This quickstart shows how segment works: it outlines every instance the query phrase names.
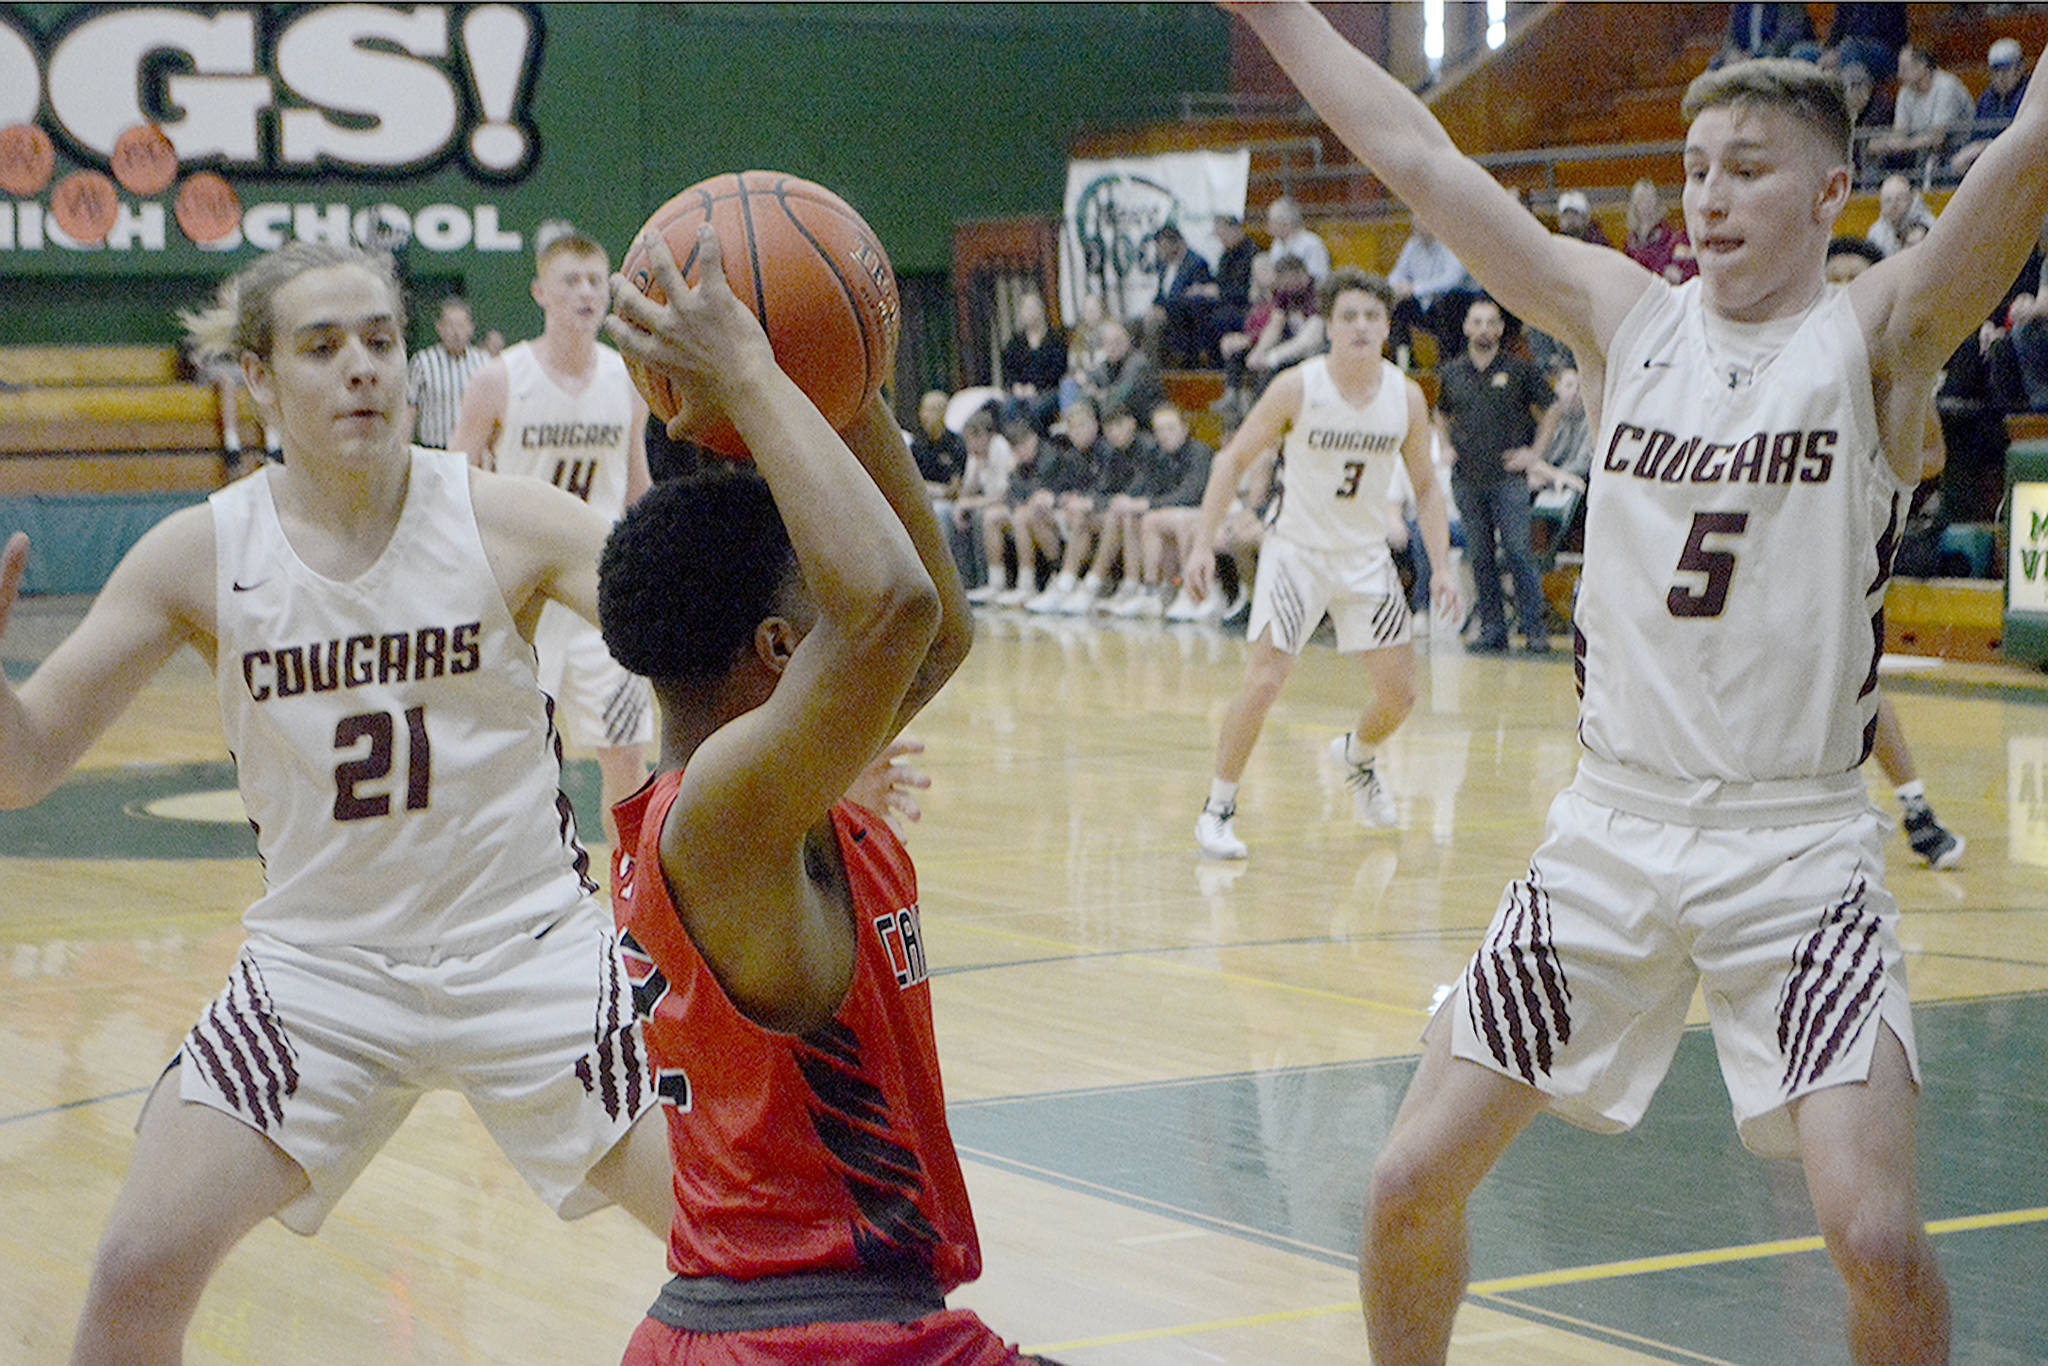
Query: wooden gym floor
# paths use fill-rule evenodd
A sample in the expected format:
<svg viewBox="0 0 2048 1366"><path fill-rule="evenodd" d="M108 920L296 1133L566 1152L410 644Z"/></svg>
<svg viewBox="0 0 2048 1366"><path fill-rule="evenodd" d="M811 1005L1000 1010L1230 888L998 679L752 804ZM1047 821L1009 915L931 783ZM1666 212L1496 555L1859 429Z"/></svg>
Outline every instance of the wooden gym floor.
<svg viewBox="0 0 2048 1366"><path fill-rule="evenodd" d="M1012 1339L1073 1364L1362 1362L1353 1273L1364 1175L1405 1087L1430 996L1461 964L1575 764L1570 662L1425 651L1422 702L1385 757L1402 827L1379 834L1357 826L1324 746L1353 716L1363 681L1325 646L1313 647L1268 725L1240 797L1248 863L1204 864L1190 843L1218 717L1241 669L1243 642L1201 627L1031 619L986 613L975 654L917 725L935 785L913 830L952 1118L981 1223L987 1273L955 1297ZM174 662L57 795L0 820L0 1320L0 1361L62 1361L96 1235L127 1163L139 1100L231 963L259 876L231 789L207 672L189 655ZM1900 661L1888 678L1938 812L1970 842L1962 869L1936 875L1895 841L1892 862L1926 1071L1922 1166L1928 1213L1954 1297L1959 1363L2048 1361L2048 692L2017 672ZM1822 1363L1844 1360L1838 1292L1795 1169L1746 1156L1734 1138L1708 1038L1695 1031L1639 1131L1602 1139L1541 1119L1481 1189L1474 1206L1474 1280L1452 1355L1472 1363ZM461 1103L440 1095L424 1103L312 1241L266 1224L231 1257L199 1311L187 1360L214 1363L612 1363L664 1275L658 1244L614 1210L562 1226L526 1192ZM28 601L1 646L17 680L76 617L77 601ZM572 774L593 830L594 767Z"/></svg>

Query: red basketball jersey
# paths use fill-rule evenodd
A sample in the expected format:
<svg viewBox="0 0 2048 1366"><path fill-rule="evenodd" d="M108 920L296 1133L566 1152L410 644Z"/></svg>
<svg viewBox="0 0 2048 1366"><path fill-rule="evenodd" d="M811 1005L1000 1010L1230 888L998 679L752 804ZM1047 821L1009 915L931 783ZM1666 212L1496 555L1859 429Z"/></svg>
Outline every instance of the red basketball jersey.
<svg viewBox="0 0 2048 1366"><path fill-rule="evenodd" d="M678 1213L670 1235L669 1266L679 1275L749 1278L804 1271L865 1270L929 1276L944 1293L979 1276L980 1252L968 1198L948 1128L934 1041L913 865L889 826L845 801L831 815L853 897L858 948L851 987L831 1021L803 1037L770 1031L749 1020L730 1001L684 929L659 866L659 834L678 791L681 772L667 772L617 807L613 905L668 1120Z"/></svg>

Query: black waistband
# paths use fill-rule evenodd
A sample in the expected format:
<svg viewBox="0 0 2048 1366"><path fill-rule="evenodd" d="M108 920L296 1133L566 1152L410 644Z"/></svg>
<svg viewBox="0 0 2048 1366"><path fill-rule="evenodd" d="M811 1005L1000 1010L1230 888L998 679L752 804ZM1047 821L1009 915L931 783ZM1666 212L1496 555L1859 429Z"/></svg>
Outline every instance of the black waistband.
<svg viewBox="0 0 2048 1366"><path fill-rule="evenodd" d="M718 1276L674 1277L663 1287L647 1316L667 1326L694 1333L753 1331L823 1322L910 1322L945 1310L943 1294L934 1283L907 1280L899 1275L847 1270L788 1274L741 1280Z"/></svg>

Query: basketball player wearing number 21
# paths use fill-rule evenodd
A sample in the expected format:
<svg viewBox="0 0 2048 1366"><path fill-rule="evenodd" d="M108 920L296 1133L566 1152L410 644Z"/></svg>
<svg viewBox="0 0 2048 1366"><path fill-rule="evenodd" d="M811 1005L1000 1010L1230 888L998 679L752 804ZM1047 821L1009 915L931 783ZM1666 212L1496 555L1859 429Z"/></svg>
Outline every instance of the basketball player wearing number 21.
<svg viewBox="0 0 2048 1366"><path fill-rule="evenodd" d="M156 524L117 566L77 627L18 688L0 681L0 807L19 808L45 796L166 660L188 646L214 671L226 740L263 859L264 894L244 915L247 939L227 984L172 1058L126 1058L137 1084L150 1083L131 1163L97 1251L72 1356L79 1364L179 1361L186 1327L215 1267L266 1217L310 1235L427 1089L459 1090L531 1188L567 1219L616 1200L653 1230L671 1222L665 1142L647 1115L655 1097L617 948L561 787L557 746L530 639L546 602L593 619L606 519L561 489L471 469L460 454L407 447L402 300L388 257L301 242L261 257L224 285L208 340L240 358L249 393L281 435L285 459ZM30 546L16 533L0 558L0 629L13 605Z"/></svg>
<svg viewBox="0 0 2048 1366"><path fill-rule="evenodd" d="M617 809L613 903L668 1121L677 1202L665 1283L625 1351L628 1366L807 1366L1005 1366L1025 1359L970 1312L947 1307L945 1295L980 1274L979 1238L944 1111L915 869L886 821L841 794L955 670L972 640L971 612L918 471L886 405L872 393L843 438L777 359L759 317L833 315L832 294L802 304L785 268L814 248L802 240L763 241L756 215L709 215L684 242L701 282L686 283L657 222L616 283L608 332L644 378L661 380L683 421L724 423L752 461L718 461L655 486L613 532L599 575L604 639L623 664L651 680L661 707L661 752L652 781ZM858 312L893 309L895 285L884 268L847 282ZM865 373L864 356L852 350L805 374L811 385ZM743 257L760 290L734 294L731 258ZM859 244L866 226L821 235Z"/></svg>
<svg viewBox="0 0 2048 1366"><path fill-rule="evenodd" d="M1758 1152L1800 1158L1826 1246L1846 1285L1849 1352L1860 1363L1945 1361L1950 1325L1944 1284L1919 1212L1914 1155L1918 1072L1893 901L1883 886L1886 821L1871 805L1859 770L1874 732L1882 599L1939 367L2000 298L2048 204L2048 82L2030 88L2014 121L1973 167L1924 243L1837 287L1824 282L1825 249L1850 193L1848 114L1839 81L1804 62L1751 60L1702 75L1687 92L1684 209L1701 275L1673 287L1616 253L1548 233L1454 145L1426 108L1305 4L1234 4L1325 120L1506 307L1566 342L1580 359L1598 422L1575 636L1583 751L1576 779L1556 800L1526 877L1508 886L1487 936L1425 1032L1423 1059L1370 1178L1360 1275L1375 1363L1441 1362L1467 1274L1464 1204L1479 1180L1540 1109L1605 1132L1635 1124L1668 1065L1701 981L1739 1133Z"/></svg>

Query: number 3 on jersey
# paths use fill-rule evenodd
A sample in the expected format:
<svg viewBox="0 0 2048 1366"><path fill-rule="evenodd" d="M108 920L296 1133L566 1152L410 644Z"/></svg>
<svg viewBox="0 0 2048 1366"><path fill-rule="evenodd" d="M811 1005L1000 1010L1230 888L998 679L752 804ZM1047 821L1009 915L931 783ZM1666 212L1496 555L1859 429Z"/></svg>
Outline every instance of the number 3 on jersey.
<svg viewBox="0 0 2048 1366"><path fill-rule="evenodd" d="M367 739L368 751L346 759L335 766L336 795L333 808L334 820L349 821L383 817L392 811L389 792L361 790L391 776L394 767L396 722L389 712L367 712L344 717L336 724L334 746L337 752L354 751ZM408 739L404 785L406 810L425 810L430 801L431 759L423 707L415 706L403 713Z"/></svg>
<svg viewBox="0 0 2048 1366"><path fill-rule="evenodd" d="M1711 536L1735 537L1745 533L1747 512L1695 512L1690 533L1676 567L1679 573L1704 575L1704 581L1697 591L1685 583L1673 584L1667 595L1667 608L1672 616L1684 618L1710 618L1719 616L1724 609L1737 558L1731 549L1707 549L1706 539Z"/></svg>

